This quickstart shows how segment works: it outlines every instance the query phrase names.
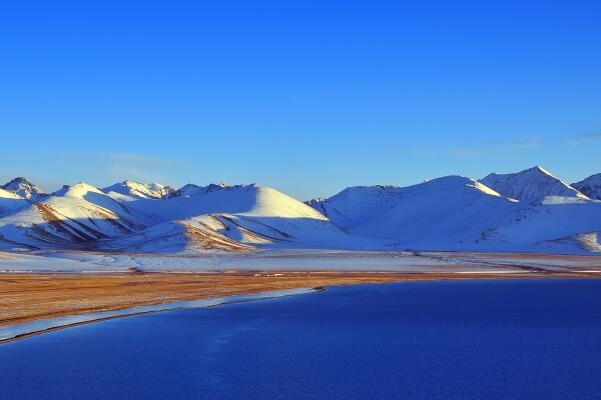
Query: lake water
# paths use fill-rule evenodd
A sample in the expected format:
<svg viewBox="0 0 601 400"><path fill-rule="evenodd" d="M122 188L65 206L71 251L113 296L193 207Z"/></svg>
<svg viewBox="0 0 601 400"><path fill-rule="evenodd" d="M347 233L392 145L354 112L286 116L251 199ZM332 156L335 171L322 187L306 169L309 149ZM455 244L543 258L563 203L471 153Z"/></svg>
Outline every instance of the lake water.
<svg viewBox="0 0 601 400"><path fill-rule="evenodd" d="M523 280L517 281L418 282L333 288L324 292L210 308L175 311L114 320L57 331L0 346L0 399L167 399L545 399L601 399L601 280Z"/></svg>

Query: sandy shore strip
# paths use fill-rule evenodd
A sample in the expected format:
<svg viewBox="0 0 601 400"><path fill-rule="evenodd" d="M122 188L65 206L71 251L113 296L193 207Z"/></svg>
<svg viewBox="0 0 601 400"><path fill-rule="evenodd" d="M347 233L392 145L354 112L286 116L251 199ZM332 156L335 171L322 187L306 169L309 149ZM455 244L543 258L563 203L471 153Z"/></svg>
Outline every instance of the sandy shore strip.
<svg viewBox="0 0 601 400"><path fill-rule="evenodd" d="M183 302L173 302L127 308L108 311L68 315L61 317L38 320L0 327L0 344L44 333L95 322L105 321L118 318L167 311L195 308L212 307L220 305L262 300L312 293L322 290L321 288L301 288L295 289L272 291L236 296L195 300Z"/></svg>
<svg viewBox="0 0 601 400"><path fill-rule="evenodd" d="M532 272L498 271L491 273L487 271L434 273L397 273L386 271L245 271L219 272L143 272L98 274L80 273L32 273L0 274L0 343L16 337L73 325L122 316L179 308L208 306L241 300L305 293L312 288L356 284L422 280L548 278L582 278L601 277L599 273Z"/></svg>

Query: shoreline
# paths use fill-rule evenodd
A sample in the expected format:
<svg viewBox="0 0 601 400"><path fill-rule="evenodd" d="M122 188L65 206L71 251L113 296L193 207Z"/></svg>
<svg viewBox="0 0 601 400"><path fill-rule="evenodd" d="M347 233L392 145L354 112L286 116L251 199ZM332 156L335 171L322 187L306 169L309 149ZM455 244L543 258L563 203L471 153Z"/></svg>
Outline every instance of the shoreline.
<svg viewBox="0 0 601 400"><path fill-rule="evenodd" d="M316 287L314 288L303 288L295 290L272 291L262 292L247 295L243 295L220 298L203 299L199 299L195 301L183 302L161 303L150 307L157 308L146 311L133 311L140 307L134 307L117 310L113 312L124 311L124 313L119 313L102 317L94 318L95 313L82 314L83 318L87 316L93 318L71 323L53 324L53 319L39 320L22 323L24 326L41 321L48 321L49 327L37 330L29 330L25 327L23 332L4 338L1 336L3 328L12 327L22 324L8 325L0 328L0 345L47 333L95 323L130 317L153 314L157 313L190 309L197 308L207 308L225 305L267 300L271 299L295 296L306 294L317 293L326 290L322 287ZM193 303L205 301L211 304L199 305L187 305L181 303ZM110 310L102 313L112 313ZM59 317L55 319L63 319L66 317Z"/></svg>
<svg viewBox="0 0 601 400"><path fill-rule="evenodd" d="M25 281L32 280L37 283L41 280L50 294L50 298L39 299L30 306L34 309L47 307L46 313L34 314L26 307L10 319L0 314L0 344L6 343L49 332L90 323L131 316L189 308L208 307L245 301L253 301L299 294L313 293L334 286L419 281L521 279L572 279L601 278L601 274L590 272L509 272L474 271L469 273L459 271L442 273L396 273L388 271L284 271L266 271L251 273L244 271L204 274L200 272L194 273L158 273L82 274L0 274L0 287L14 285L18 277ZM95 301L95 295L105 296L108 289L117 289L118 295L109 306L100 304L93 308L69 308L68 293L64 283L75 284L76 303L80 302L83 294ZM162 290L177 290L196 278L201 278L194 284L201 284L195 293L190 294L187 288L179 298L173 292L171 298L151 297ZM141 297L128 300L123 295L130 287L146 286L151 288L151 294L145 293ZM44 294L39 285L32 284L32 291L22 290L17 292L22 298L33 292L37 295ZM10 292L0 291L0 305L11 299ZM217 286L216 291L206 292L206 279L211 279L210 283ZM62 300L63 309L51 310ZM106 278L116 286L109 287ZM99 289L93 287L92 283L99 283ZM204 283L205 293L201 290Z"/></svg>

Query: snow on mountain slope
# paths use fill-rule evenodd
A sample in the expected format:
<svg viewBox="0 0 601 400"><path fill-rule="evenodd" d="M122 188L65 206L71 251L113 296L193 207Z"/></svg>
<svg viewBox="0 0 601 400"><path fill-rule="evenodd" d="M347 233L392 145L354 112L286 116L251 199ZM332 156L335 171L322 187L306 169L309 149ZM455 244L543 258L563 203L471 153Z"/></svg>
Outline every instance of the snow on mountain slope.
<svg viewBox="0 0 601 400"><path fill-rule="evenodd" d="M118 202L98 189L84 182L70 186L66 186L41 203L45 206L70 219L75 220L93 229L100 228L99 224L107 223L105 235L113 236L121 232L129 232L140 229L151 223L151 219L143 214L132 211L126 204ZM110 230L109 226L115 229L116 231Z"/></svg>
<svg viewBox="0 0 601 400"><path fill-rule="evenodd" d="M182 222L164 222L151 227L141 232L123 237L119 239L106 241L100 244L102 249L149 253L184 253L229 252L250 252L257 251L254 247L240 243L229 238L210 225L198 224L198 226Z"/></svg>
<svg viewBox="0 0 601 400"><path fill-rule="evenodd" d="M588 197L592 199L601 200L601 173L597 173L579 182L570 185L582 193Z"/></svg>
<svg viewBox="0 0 601 400"><path fill-rule="evenodd" d="M518 202L501 196L493 190L474 180L458 176L448 176L401 189L398 195L396 205L390 209L376 214L366 221L351 228L351 233L394 239L409 247L415 247L424 249L437 247L450 249L461 244L475 244L485 239L498 226L499 222L516 212L519 206Z"/></svg>
<svg viewBox="0 0 601 400"><path fill-rule="evenodd" d="M597 252L601 247L594 242L601 231L601 202L579 197L548 196L539 202L519 201L501 196L479 182L460 177L445 177L403 189L401 198L391 210L376 214L366 222L350 228L350 233L373 237L382 237L399 241L399 245L418 250L436 249L441 250L505 251L549 252L558 251L576 253Z"/></svg>
<svg viewBox="0 0 601 400"><path fill-rule="evenodd" d="M597 236L597 232L601 232L601 201L592 200L573 197L549 196L539 204L532 204L528 206L522 206L522 217L501 225L495 230L496 237L503 242L507 243L506 247L536 251L558 251L561 246L562 251L575 252L598 252L601 248L593 243Z"/></svg>
<svg viewBox="0 0 601 400"><path fill-rule="evenodd" d="M216 190L227 189L234 188L228 184L223 182L218 184L211 184L207 186L200 186L192 184L188 184L179 189L175 192L174 196L181 196L190 197L190 196L202 193L207 193Z"/></svg>
<svg viewBox="0 0 601 400"><path fill-rule="evenodd" d="M134 210L153 216L162 222L185 219L191 217L207 214L225 212L225 213L270 216L284 218L309 218L327 220L323 215L310 207L274 189L254 184L241 185L221 187L216 185L210 190L201 190L189 196L175 196L159 201L152 199L137 199L133 201L119 202Z"/></svg>
<svg viewBox="0 0 601 400"><path fill-rule="evenodd" d="M109 194L112 192L132 198L145 199L162 199L167 198L175 194L176 190L170 187L155 183L145 184L129 180L124 181L102 189L104 193Z"/></svg>
<svg viewBox="0 0 601 400"><path fill-rule="evenodd" d="M561 196L586 198L586 196L564 182L541 167L537 166L517 173L501 174L493 173L480 180L480 182L504 196L520 200L540 200L547 196Z"/></svg>
<svg viewBox="0 0 601 400"><path fill-rule="evenodd" d="M24 200L24 198L13 192L0 188L0 198L12 199L19 200Z"/></svg>
<svg viewBox="0 0 601 400"><path fill-rule="evenodd" d="M22 177L17 177L1 187L3 189L14 193L22 198L35 201L43 198L48 195L39 187Z"/></svg>
<svg viewBox="0 0 601 400"><path fill-rule="evenodd" d="M11 191L8 191L4 189L0 189L0 218L6 215L14 212L29 205L29 202L25 199Z"/></svg>
<svg viewBox="0 0 601 400"><path fill-rule="evenodd" d="M188 197L195 194L199 193L202 189L202 187L194 184L187 184L182 187L176 191L176 196L184 196Z"/></svg>
<svg viewBox="0 0 601 400"><path fill-rule="evenodd" d="M86 183L67 186L49 195L34 194L34 189L23 191L27 199L11 191L0 189L0 249L10 250L63 249L175 253L252 252L263 249L433 250L513 251L592 253L601 252L601 201L592 200L539 167L513 174L503 175L492 174L480 181L457 176L444 177L407 187L379 186L361 186L348 188L328 199L317 199L304 203L274 189L254 184L229 186L225 184L202 186L189 184L176 191L160 186L136 184L129 181L114 186L106 193ZM595 187L597 175L584 181L583 188ZM28 189L22 180L11 186L15 190ZM486 185L488 180L498 191Z"/></svg>
<svg viewBox="0 0 601 400"><path fill-rule="evenodd" d="M148 229L132 237L115 240L105 243L111 248L134 249L149 248L143 242L156 242L160 236L180 249L230 250L243 251L256 247L297 247L310 246L316 248L365 248L377 246L381 241L353 237L316 210L299 201L276 190L263 186L253 185L221 186L215 185L210 191L202 190L190 196L178 196L163 200L140 200L127 203L131 208L162 219L164 223Z"/></svg>
<svg viewBox="0 0 601 400"><path fill-rule="evenodd" d="M365 221L373 215L384 210L387 210L395 206L402 196L403 189L398 187L376 185L378 186L362 186L350 187L331 197L326 199L320 198L307 201L306 204L310 206L323 214L340 227L347 228L354 226Z"/></svg>
<svg viewBox="0 0 601 400"><path fill-rule="evenodd" d="M92 248L96 241L105 238L117 237L144 229L152 220L142 214L134 213L126 207L92 186L81 182L72 186L65 186L42 201L35 202L10 215L0 219L0 237L5 243L4 247L19 245L36 248L55 247L83 247Z"/></svg>
<svg viewBox="0 0 601 400"><path fill-rule="evenodd" d="M573 253L575 249L581 249L585 252L596 253L601 253L601 232L595 231L596 232L580 233L557 239L537 242L535 250L540 250L559 253Z"/></svg>
<svg viewBox="0 0 601 400"><path fill-rule="evenodd" d="M274 189L256 185L240 185L236 186L214 185L202 189L191 195L180 195L168 198L136 198L111 191L107 194L86 183L78 183L55 192L43 201L33 203L5 218L0 218L0 234L3 248L77 248L131 251L167 252L230 251L250 251L260 247L288 247L341 248L374 246L373 241L352 237L314 209Z"/></svg>

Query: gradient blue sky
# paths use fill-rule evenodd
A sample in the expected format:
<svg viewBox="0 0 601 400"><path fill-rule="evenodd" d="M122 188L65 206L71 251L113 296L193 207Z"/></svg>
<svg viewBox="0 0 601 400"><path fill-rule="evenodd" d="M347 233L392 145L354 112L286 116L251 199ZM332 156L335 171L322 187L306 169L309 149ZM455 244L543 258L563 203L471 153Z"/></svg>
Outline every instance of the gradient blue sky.
<svg viewBox="0 0 601 400"><path fill-rule="evenodd" d="M0 179L23 175L50 189L83 180L101 187L128 178L180 186L188 182L264 183L301 198L333 194L347 186L362 184L408 185L436 176L458 174L478 178L492 171L511 172L539 164L571 182L601 170L601 1L399 2L316 1L214 1L3 2L0 8Z"/></svg>

